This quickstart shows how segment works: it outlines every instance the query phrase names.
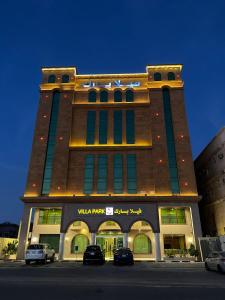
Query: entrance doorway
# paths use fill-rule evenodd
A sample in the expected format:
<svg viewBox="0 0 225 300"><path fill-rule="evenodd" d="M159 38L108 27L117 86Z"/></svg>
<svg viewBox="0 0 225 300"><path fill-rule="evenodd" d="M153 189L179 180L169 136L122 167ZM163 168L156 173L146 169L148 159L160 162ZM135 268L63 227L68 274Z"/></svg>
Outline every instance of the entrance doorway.
<svg viewBox="0 0 225 300"><path fill-rule="evenodd" d="M123 235L120 229L120 227L116 222L112 221L109 221L102 223L96 235L96 244L100 246L102 250L105 254L105 260L109 260L113 259L113 255L115 250L123 247Z"/></svg>

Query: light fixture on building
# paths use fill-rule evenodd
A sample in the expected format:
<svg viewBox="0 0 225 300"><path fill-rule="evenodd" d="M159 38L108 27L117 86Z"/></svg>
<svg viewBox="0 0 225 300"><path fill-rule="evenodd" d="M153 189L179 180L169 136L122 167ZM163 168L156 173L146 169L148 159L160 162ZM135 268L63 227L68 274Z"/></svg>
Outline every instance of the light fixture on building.
<svg viewBox="0 0 225 300"><path fill-rule="evenodd" d="M63 137L61 136L60 135L59 140L63 140Z"/></svg>
<svg viewBox="0 0 225 300"><path fill-rule="evenodd" d="M43 118L46 118L48 116L45 114L44 113Z"/></svg>
<svg viewBox="0 0 225 300"><path fill-rule="evenodd" d="M56 188L59 190L62 188L59 186Z"/></svg>
<svg viewBox="0 0 225 300"><path fill-rule="evenodd" d="M162 163L164 161L161 159L160 158L159 163Z"/></svg>
<svg viewBox="0 0 225 300"><path fill-rule="evenodd" d="M184 185L187 186L188 186L188 182L185 182Z"/></svg>
<svg viewBox="0 0 225 300"><path fill-rule="evenodd" d="M185 162L184 158L183 160L182 158L182 162Z"/></svg>
<svg viewBox="0 0 225 300"><path fill-rule="evenodd" d="M43 135L42 137L41 135L40 140L43 141L44 139Z"/></svg>
<svg viewBox="0 0 225 300"><path fill-rule="evenodd" d="M36 184L34 183L33 182L32 187L36 187Z"/></svg>

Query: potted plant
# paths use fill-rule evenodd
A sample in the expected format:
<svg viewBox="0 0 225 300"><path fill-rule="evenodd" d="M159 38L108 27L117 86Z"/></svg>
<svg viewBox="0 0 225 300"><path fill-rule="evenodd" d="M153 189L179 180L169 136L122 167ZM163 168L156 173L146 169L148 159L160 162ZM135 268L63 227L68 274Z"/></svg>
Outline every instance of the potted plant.
<svg viewBox="0 0 225 300"><path fill-rule="evenodd" d="M188 252L191 257L195 257L195 260L197 260L197 256L198 257L200 253L199 254L198 248L197 250L193 244L191 244L189 250L188 248Z"/></svg>
<svg viewBox="0 0 225 300"><path fill-rule="evenodd" d="M16 254L18 245L18 241L13 241L12 243L8 243L7 246L4 247L2 251L3 254L5 259L7 260L10 259L14 259Z"/></svg>

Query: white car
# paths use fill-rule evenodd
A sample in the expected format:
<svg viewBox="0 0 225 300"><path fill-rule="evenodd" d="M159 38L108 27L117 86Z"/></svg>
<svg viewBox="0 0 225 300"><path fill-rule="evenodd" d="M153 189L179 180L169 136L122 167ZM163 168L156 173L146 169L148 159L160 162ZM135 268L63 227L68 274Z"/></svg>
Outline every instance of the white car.
<svg viewBox="0 0 225 300"><path fill-rule="evenodd" d="M216 270L220 272L225 273L225 252L213 252L206 258L205 262L205 266L206 270Z"/></svg>
<svg viewBox="0 0 225 300"><path fill-rule="evenodd" d="M52 248L51 248L49 244L32 244L28 246L28 247L25 254L25 263L28 265L32 261L40 262L45 263L49 260L52 262L54 262L55 256L55 250Z"/></svg>

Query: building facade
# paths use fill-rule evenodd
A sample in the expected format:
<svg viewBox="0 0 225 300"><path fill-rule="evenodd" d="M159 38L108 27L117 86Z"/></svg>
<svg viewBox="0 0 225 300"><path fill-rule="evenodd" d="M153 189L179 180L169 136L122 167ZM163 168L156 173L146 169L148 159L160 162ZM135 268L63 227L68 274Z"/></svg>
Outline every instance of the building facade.
<svg viewBox="0 0 225 300"><path fill-rule="evenodd" d="M195 168L197 183L198 190L200 195L202 195L202 199L199 204L200 204L200 213L202 224L203 234L211 236L225 235L225 128L224 126L205 148L196 159L194 164Z"/></svg>
<svg viewBox="0 0 225 300"><path fill-rule="evenodd" d="M60 259L81 259L83 251L88 244L99 244L105 252L106 258L112 258L113 249L121 246L130 247L134 254L135 259L154 259L159 260L166 254L166 250L174 249L178 251L187 248L193 243L198 248L198 238L201 234L198 206L199 197L197 193L189 135L184 105L183 84L181 77L182 65L159 65L146 67L146 73L81 75L77 74L76 68L43 68L40 89L40 99L26 188L22 199L24 206L18 251L18 258L23 258L27 242L28 226L33 216L33 229L31 242L49 242L56 250Z"/></svg>

